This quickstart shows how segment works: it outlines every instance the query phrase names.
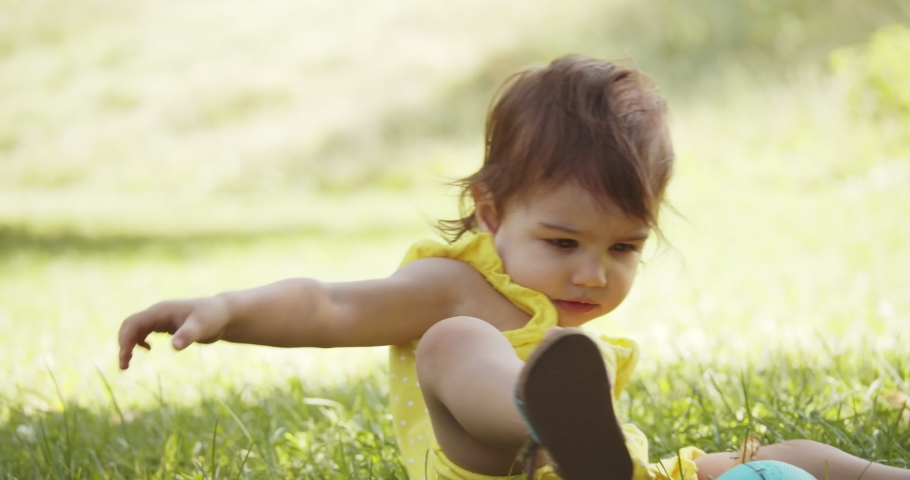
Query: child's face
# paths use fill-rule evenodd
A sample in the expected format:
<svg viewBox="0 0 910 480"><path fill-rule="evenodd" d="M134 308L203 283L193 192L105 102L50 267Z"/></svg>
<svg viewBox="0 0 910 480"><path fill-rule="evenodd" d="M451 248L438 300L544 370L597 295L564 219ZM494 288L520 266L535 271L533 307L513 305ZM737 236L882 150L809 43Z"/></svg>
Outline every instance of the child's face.
<svg viewBox="0 0 910 480"><path fill-rule="evenodd" d="M477 202L477 210L481 230L493 234L497 250L503 262L505 271L515 283L545 294L558 309L560 326L577 326L611 311L619 305L629 292L640 261L640 255L650 229L644 224L627 216L611 202L605 205L584 189L572 182L556 188L535 192L509 204L501 214L497 214L489 202Z"/></svg>

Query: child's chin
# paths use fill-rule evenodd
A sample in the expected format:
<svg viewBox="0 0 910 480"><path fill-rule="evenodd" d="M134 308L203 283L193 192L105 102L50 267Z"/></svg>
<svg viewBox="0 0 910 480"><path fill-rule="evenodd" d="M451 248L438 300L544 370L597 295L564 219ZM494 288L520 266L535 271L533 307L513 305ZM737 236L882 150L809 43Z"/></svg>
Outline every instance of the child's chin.
<svg viewBox="0 0 910 480"><path fill-rule="evenodd" d="M569 314L564 312L560 312L558 323L558 327L578 327L597 317L591 315Z"/></svg>

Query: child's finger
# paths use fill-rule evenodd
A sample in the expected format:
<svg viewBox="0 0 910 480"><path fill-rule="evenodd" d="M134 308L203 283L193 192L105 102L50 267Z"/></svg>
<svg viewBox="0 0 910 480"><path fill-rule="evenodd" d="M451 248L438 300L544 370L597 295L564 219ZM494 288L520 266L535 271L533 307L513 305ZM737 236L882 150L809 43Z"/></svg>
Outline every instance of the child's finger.
<svg viewBox="0 0 910 480"><path fill-rule="evenodd" d="M119 364L120 368L124 370L129 367L129 363L132 357L132 352L134 347L136 343L132 341L121 341L120 351L119 358Z"/></svg>
<svg viewBox="0 0 910 480"><path fill-rule="evenodd" d="M179 351L185 349L186 347L202 338L203 333L203 328L202 323L195 314L191 314L182 325L174 334L172 340L172 344L175 349Z"/></svg>
<svg viewBox="0 0 910 480"><path fill-rule="evenodd" d="M127 369L131 358L133 350L137 344L147 349L151 349L146 340L147 336L154 331L168 331L167 321L162 321L162 315L152 312L150 309L130 316L121 325L119 333L120 355L120 369Z"/></svg>
<svg viewBox="0 0 910 480"><path fill-rule="evenodd" d="M119 358L120 368L125 370L129 367L129 363L132 357L132 350L139 341L145 342L144 337L137 339L137 334L134 319L135 315L127 319L121 326L118 337L120 347Z"/></svg>

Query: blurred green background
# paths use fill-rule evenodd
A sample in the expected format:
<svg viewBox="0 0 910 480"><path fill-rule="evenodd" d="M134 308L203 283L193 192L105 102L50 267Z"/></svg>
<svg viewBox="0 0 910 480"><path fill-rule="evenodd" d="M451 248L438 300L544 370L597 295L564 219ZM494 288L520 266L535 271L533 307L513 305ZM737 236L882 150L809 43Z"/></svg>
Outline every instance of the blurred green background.
<svg viewBox="0 0 910 480"><path fill-rule="evenodd" d="M593 329L636 337L644 346L644 372L669 359L732 364L777 350L832 351L843 346L910 354L910 4L902 0L837 0L473 1L224 1L0 0L0 379L0 429L12 429L11 417L59 408L59 397L89 407L109 402L104 377L123 406L153 405L166 390L172 402L191 404L231 389L276 385L295 375L315 385L344 385L351 377L382 368L383 350L291 351L222 344L172 354L164 337L153 338L154 351L139 354L126 374L116 371L116 335L121 319L161 299L212 294L295 276L351 280L389 275L413 240L434 236L429 220L455 214L454 193L443 184L480 166L484 113L499 83L516 70L569 53L581 53L637 66L655 79L670 104L678 162L668 198L677 211L663 215L668 244L651 245L635 289L619 310L594 324Z"/></svg>

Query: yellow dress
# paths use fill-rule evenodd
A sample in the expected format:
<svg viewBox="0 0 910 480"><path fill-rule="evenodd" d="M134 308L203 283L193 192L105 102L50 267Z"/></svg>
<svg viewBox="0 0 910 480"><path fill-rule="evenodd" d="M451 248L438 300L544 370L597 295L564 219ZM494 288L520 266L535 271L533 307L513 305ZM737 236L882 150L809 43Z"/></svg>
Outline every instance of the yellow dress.
<svg viewBox="0 0 910 480"><path fill-rule="evenodd" d="M436 441L426 406L417 379L415 354L419 339L407 343L390 347L390 402L395 432L409 478L413 480L461 480L522 479L524 475L494 477L471 472L453 463L444 455ZM521 359L525 360L544 337L548 328L556 326L558 313L545 295L513 283L505 273L491 236L487 234L475 234L448 246L429 240L415 243L406 255L401 265L423 258L434 257L454 258L467 263L480 272L493 287L519 308L533 316L523 328L502 332ZM634 480L670 479L675 480L697 480L694 459L705 453L691 446L682 449L676 457L649 464L647 438L638 428L626 423L622 426L626 439L626 445L636 465ZM613 395L616 400L629 381L639 356L638 345L631 339L602 336L594 339L600 345L607 369L613 382ZM550 465L538 470L536 480L559 480Z"/></svg>

